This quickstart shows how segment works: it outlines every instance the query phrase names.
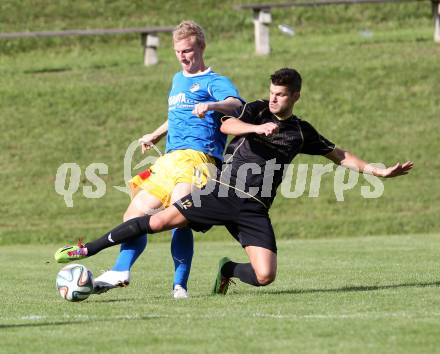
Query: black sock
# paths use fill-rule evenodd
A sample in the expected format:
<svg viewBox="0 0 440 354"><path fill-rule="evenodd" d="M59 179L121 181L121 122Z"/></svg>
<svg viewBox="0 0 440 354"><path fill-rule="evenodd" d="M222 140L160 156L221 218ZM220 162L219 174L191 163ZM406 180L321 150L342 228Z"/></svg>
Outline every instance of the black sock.
<svg viewBox="0 0 440 354"><path fill-rule="evenodd" d="M129 240L146 234L152 233L149 224L150 217L151 216L147 215L142 217L138 217L127 221L121 224L100 238L84 244L88 251L88 256L91 256L106 248L116 245Z"/></svg>
<svg viewBox="0 0 440 354"><path fill-rule="evenodd" d="M224 264L221 270L222 275L225 277L230 278L234 277L238 278L243 282L255 286L260 286L258 281L254 270L252 267L251 263L236 263L231 261Z"/></svg>

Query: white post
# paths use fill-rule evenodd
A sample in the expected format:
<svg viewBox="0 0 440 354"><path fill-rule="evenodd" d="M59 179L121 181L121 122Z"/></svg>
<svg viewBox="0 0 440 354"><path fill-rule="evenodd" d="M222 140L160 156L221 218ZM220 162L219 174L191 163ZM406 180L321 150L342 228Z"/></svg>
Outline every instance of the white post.
<svg viewBox="0 0 440 354"><path fill-rule="evenodd" d="M267 55L270 53L269 32L269 25L271 22L271 15L270 8L266 8L262 9L254 9L254 26L256 54L260 55Z"/></svg>
<svg viewBox="0 0 440 354"><path fill-rule="evenodd" d="M147 66L154 65L158 63L157 49L159 45L159 38L157 34L155 33L146 33L148 34L143 33L142 35L141 33L141 41L144 48L144 65Z"/></svg>
<svg viewBox="0 0 440 354"><path fill-rule="evenodd" d="M436 43L440 43L440 3L438 0L434 0L432 1L434 20L434 40Z"/></svg>

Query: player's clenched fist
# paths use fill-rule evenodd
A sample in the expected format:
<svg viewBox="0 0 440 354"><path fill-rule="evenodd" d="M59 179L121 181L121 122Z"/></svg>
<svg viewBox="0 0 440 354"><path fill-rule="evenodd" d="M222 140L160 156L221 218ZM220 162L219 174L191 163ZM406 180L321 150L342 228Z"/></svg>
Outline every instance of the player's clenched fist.
<svg viewBox="0 0 440 354"><path fill-rule="evenodd" d="M209 111L209 105L206 103L200 103L195 105L193 110L192 113L198 117L200 118L204 118L206 113Z"/></svg>
<svg viewBox="0 0 440 354"><path fill-rule="evenodd" d="M268 136L273 134L277 132L278 130L279 129L277 124L269 122L264 124L258 125L255 126L255 132L256 134Z"/></svg>

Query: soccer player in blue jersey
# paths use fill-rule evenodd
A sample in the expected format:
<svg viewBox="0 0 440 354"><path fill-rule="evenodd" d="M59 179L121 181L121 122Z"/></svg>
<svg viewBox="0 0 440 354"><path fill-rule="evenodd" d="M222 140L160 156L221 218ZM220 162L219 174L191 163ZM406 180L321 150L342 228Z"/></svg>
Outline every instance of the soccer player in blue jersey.
<svg viewBox="0 0 440 354"><path fill-rule="evenodd" d="M254 286L265 286L274 281L277 269L277 248L275 235L269 215L269 210L275 198L286 168L298 154L321 155L341 166L378 177L392 178L408 174L413 167L413 163L409 161L388 167L378 167L337 146L318 132L311 124L295 115L293 111L295 103L299 100L303 79L295 69L284 68L275 72L271 77L269 100L257 100L246 105L238 117L223 117L222 131L235 136L226 149L228 156L223 167L204 189L199 190L195 189L192 194L184 197L165 210L151 216L144 216L132 219L114 228L99 238L80 246L63 247L55 253L55 259L62 264L92 256L106 248L127 240L135 239L145 233L151 234L175 227L189 225L195 230L206 231L213 225L224 225L232 236L241 244L249 258L248 263L236 263L225 257L220 260L213 290L214 294L226 294L231 278L237 278L244 283ZM109 234L113 240L109 242Z"/></svg>
<svg viewBox="0 0 440 354"><path fill-rule="evenodd" d="M217 164L221 161L226 141L226 135L220 132L221 116L235 114L242 106L242 101L236 89L229 79L216 73L205 65L203 55L206 45L202 27L191 21L184 21L176 27L173 33L173 43L176 56L183 70L175 74L168 100L168 119L152 133L145 135L139 140L143 153L167 134L166 154L160 157L150 169L134 177L130 182L132 200L124 215L124 221L148 214L170 205L190 192L195 180L199 187L206 183L209 172L205 164ZM113 268L95 279L95 292L100 293L119 286L129 285L131 267L146 247L148 237L144 236L121 244L120 253ZM173 298L187 298L187 285L193 253L193 236L190 228L181 228L172 230L171 251L175 267L173 290Z"/></svg>

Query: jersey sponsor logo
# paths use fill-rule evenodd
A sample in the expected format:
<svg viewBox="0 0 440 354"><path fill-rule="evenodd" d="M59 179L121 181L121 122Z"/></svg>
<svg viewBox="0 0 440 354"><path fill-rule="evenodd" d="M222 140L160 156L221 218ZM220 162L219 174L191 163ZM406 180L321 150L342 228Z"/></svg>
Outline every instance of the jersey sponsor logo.
<svg viewBox="0 0 440 354"><path fill-rule="evenodd" d="M169 106L171 106L183 103L187 103L186 97L185 93L180 93L176 95L174 95L169 97L168 102Z"/></svg>
<svg viewBox="0 0 440 354"><path fill-rule="evenodd" d="M193 93L199 90L200 89L200 85L199 83L195 83L191 86L190 91Z"/></svg>
<svg viewBox="0 0 440 354"><path fill-rule="evenodd" d="M171 111L177 109L191 109L194 107L195 101L187 97L186 98L186 93L182 92L180 93L169 97L168 101L169 107L169 111Z"/></svg>

